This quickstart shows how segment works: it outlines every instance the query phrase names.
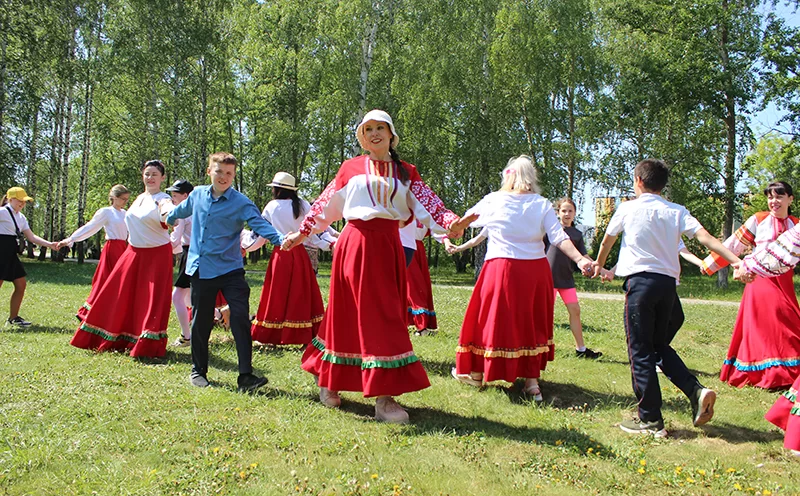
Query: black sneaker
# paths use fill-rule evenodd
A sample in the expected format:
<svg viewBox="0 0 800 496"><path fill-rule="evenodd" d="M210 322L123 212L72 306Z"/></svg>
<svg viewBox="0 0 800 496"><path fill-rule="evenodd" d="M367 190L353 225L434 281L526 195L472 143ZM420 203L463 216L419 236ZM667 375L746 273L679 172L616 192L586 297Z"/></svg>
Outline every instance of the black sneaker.
<svg viewBox="0 0 800 496"><path fill-rule="evenodd" d="M268 379L264 377L259 377L255 375L250 373L251 374L240 374L237 381L238 387L239 392L252 392L268 383Z"/></svg>
<svg viewBox="0 0 800 496"><path fill-rule="evenodd" d="M196 387L209 387L209 382L206 377L198 373L193 372L190 376L190 384Z"/></svg>
<svg viewBox="0 0 800 496"><path fill-rule="evenodd" d="M32 325L32 323L28 321L25 320L19 316L16 317L12 319L7 319L7 323L13 326L26 328Z"/></svg>
<svg viewBox="0 0 800 496"><path fill-rule="evenodd" d="M712 390L705 388L697 387L689 398L691 403L693 420L693 425L697 427L706 423L712 419L714 412L714 406L716 398L716 393Z"/></svg>
<svg viewBox="0 0 800 496"><path fill-rule="evenodd" d="M594 351L588 348L587 347L584 351L580 351L576 350L576 357L580 358L593 359L597 359L601 357L603 353L598 351Z"/></svg>
<svg viewBox="0 0 800 496"><path fill-rule="evenodd" d="M663 420L653 421L644 421L638 418L630 420L624 421L620 424L620 429L629 434L651 434L657 438L662 438L667 436L667 432L664 428Z"/></svg>

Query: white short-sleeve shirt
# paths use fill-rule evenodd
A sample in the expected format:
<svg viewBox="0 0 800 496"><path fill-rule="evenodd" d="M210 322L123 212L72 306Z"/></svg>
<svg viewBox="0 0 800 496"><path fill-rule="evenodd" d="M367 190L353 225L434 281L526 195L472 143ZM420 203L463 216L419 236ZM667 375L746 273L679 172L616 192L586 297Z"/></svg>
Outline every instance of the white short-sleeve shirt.
<svg viewBox="0 0 800 496"><path fill-rule="evenodd" d="M17 213L9 206L0 207L0 235L9 235L16 236L15 226L11 216L13 214L20 232L23 232L30 228L27 219L21 212Z"/></svg>
<svg viewBox="0 0 800 496"><path fill-rule="evenodd" d="M689 212L685 207L668 201L658 194L644 193L634 200L621 203L612 217L605 233L614 237L623 232L621 248L616 272L617 276L624 277L641 272L648 272L666 275L678 279L680 275L679 252L678 248L682 236L693 237L703 227Z"/></svg>

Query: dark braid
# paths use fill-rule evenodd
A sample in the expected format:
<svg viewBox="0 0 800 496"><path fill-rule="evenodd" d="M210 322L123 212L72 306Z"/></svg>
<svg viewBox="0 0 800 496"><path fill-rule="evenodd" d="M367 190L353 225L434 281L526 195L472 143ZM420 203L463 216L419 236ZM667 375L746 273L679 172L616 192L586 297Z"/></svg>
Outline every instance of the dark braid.
<svg viewBox="0 0 800 496"><path fill-rule="evenodd" d="M273 187L273 195L274 199L291 199L292 203L293 216L296 220L304 213L302 210L302 205L301 201L298 196L296 191L284 188L277 187Z"/></svg>
<svg viewBox="0 0 800 496"><path fill-rule="evenodd" d="M398 171L398 175L400 180L403 184L407 184L410 178L409 172L400 160L399 156L393 146L390 146L390 154L395 165Z"/></svg>

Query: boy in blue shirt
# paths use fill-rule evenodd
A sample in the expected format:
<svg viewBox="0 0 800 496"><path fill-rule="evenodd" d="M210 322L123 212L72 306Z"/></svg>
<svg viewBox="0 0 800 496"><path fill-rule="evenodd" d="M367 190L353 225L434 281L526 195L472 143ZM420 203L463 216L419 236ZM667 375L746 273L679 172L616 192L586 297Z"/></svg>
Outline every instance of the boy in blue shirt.
<svg viewBox="0 0 800 496"><path fill-rule="evenodd" d="M664 373L691 401L694 426L701 426L712 419L716 393L702 386L670 345L671 335L669 324L676 298L676 281L680 273L678 247L682 236L695 237L703 244L735 266L742 262L718 240L709 234L685 207L666 200L660 195L668 180L668 168L661 160L647 159L636 165L634 172L634 190L637 199L620 204L610 221L595 263L595 276L599 275L618 234L624 233L615 275L625 277L623 288L626 293L624 320L634 391L638 401L638 418L620 423L620 428L627 433L650 434L660 437L667 436L661 412L662 401L656 366L658 361Z"/></svg>
<svg viewBox="0 0 800 496"><path fill-rule="evenodd" d="M238 391L253 391L267 383L267 379L252 374L252 341L250 332L249 309L250 289L245 280L240 244L240 235L245 222L259 235L279 247L283 237L262 217L260 210L244 195L232 188L236 172L237 161L233 155L220 151L209 156L208 174L213 184L194 188L186 200L166 216L166 223L173 225L177 219L193 216L193 226L185 273L191 277L191 299L193 310L191 329L192 369L189 383L198 387L208 387L207 373L208 365L208 343L213 323L216 294L221 291L230 308L230 327L237 347L239 375Z"/></svg>

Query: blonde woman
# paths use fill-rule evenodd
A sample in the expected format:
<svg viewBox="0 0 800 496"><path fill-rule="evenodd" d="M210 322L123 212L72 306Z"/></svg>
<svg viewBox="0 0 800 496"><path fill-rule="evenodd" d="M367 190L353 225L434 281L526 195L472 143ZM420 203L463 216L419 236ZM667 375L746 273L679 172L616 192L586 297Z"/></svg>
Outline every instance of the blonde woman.
<svg viewBox="0 0 800 496"><path fill-rule="evenodd" d="M453 376L465 383L478 386L484 383L501 380L514 383L517 378L525 378L524 393L541 402L542 396L538 380L548 361L552 361L554 356L553 333L554 290L551 272L546 256L543 238L547 235L552 245L559 248L587 274L593 261L580 253L564 231L549 201L538 194L536 171L529 157L523 155L511 159L503 171L502 189L486 196L466 213L465 218L476 214L480 217L472 225L485 227L480 236L488 237L486 260L470 299L459 338Z"/></svg>
<svg viewBox="0 0 800 496"><path fill-rule="evenodd" d="M86 301L78 310L76 316L80 322L84 320L95 299L97 294L110 274L127 247L128 230L125 222L126 206L131 193L122 183L113 186L109 192L109 200L110 206L99 209L89 222L80 227L69 236L57 244L58 249L67 246L72 247L74 243L87 239L104 228L106 241L101 251L100 258L93 276L91 289Z"/></svg>

